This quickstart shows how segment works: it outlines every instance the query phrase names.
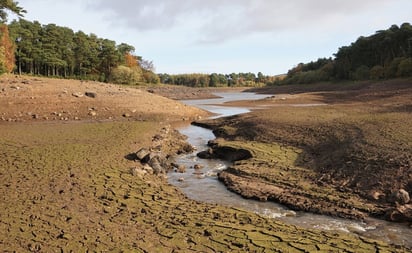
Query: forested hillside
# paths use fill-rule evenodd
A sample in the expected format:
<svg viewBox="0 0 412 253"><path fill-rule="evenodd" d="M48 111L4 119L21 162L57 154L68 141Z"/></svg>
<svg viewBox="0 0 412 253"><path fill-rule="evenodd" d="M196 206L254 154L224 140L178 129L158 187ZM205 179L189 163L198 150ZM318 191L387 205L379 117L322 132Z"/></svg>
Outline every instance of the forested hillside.
<svg viewBox="0 0 412 253"><path fill-rule="evenodd" d="M368 37L359 37L357 41L348 46L340 47L334 58L325 58L319 59L315 62L305 63L300 63L289 71L286 79L278 83L286 84L293 83L312 83L322 81L347 80L390 79L388 78L408 77L412 76L412 27L409 23L405 23L400 26L392 25L389 29L378 31L375 34Z"/></svg>
<svg viewBox="0 0 412 253"><path fill-rule="evenodd" d="M38 22L33 22L22 19L18 21L13 21L9 26L10 36L15 43L16 48L15 53L17 72L21 74L28 74L59 77L67 77L124 83L155 82L158 80L152 72L153 66L139 56L134 55L135 49L133 46L124 43L118 44L114 41L100 38L93 34L86 34L81 31L75 32L71 29L66 27L61 27L54 24L42 25Z"/></svg>

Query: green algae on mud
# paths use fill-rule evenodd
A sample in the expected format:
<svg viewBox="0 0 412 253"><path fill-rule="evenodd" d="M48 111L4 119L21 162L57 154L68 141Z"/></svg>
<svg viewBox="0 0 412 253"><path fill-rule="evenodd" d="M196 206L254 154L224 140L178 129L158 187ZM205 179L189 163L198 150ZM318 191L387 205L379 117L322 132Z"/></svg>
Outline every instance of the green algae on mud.
<svg viewBox="0 0 412 253"><path fill-rule="evenodd" d="M161 177L153 175L146 175L142 178L130 174L130 168L140 165L123 157L143 146L150 146L151 139L163 126L156 122L122 122L88 123L81 122L69 124L42 123L38 124L0 124L0 183L0 248L5 251L28 252L75 251L119 251L152 252L188 251L201 252L306 252L314 250L322 250L332 252L368 252L372 251L387 252L402 251L386 244L346 234L321 232L313 230L307 230L288 225L242 210L195 202L186 198L180 191L170 185Z"/></svg>

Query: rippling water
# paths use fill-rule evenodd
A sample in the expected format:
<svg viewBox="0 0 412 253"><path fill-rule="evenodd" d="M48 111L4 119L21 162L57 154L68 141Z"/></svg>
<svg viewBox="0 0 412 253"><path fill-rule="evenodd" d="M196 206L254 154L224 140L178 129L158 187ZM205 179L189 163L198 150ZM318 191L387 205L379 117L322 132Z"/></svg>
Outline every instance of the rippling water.
<svg viewBox="0 0 412 253"><path fill-rule="evenodd" d="M227 190L225 186L217 180L217 173L225 168L230 164L221 160L206 160L197 158L196 151L194 153L183 155L177 159L177 163L186 166L187 170L185 173L170 173L168 176L170 183L180 188L188 197L199 201L218 204L240 208L255 212L264 216L280 220L286 223L296 225L301 227L332 231L340 231L350 233L359 234L370 238L377 239L396 244L412 247L412 229L405 225L374 219L368 219L363 222L301 212L295 212L281 205L271 202L263 202L245 199L238 195ZM213 99L183 101L184 103L204 109L216 114L219 117L227 116L249 112L251 108L231 107L227 107L219 105L229 101L262 99L268 95L258 95L251 93L215 93L223 98ZM188 136L188 142L192 145L199 151L207 149L207 142L215 137L210 130L191 125L183 127L178 130L183 134ZM197 170L193 169L195 165L201 165L203 169Z"/></svg>

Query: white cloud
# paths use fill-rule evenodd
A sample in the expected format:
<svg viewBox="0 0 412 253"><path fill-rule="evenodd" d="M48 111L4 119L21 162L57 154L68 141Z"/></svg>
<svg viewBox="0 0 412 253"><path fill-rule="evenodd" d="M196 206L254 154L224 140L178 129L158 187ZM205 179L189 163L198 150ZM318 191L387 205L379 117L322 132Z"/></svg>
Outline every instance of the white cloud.
<svg viewBox="0 0 412 253"><path fill-rule="evenodd" d="M136 47L136 51L145 58L153 60L159 72L215 72L248 71L275 74L284 72L297 63L315 60L320 57L330 57L342 46L348 45L362 35L367 36L378 30L386 29L392 25L411 21L412 0L406 0L286 0L127 0L35 0L19 0L22 6L27 9L27 19L38 20L42 23L55 23L120 42L125 42Z"/></svg>
<svg viewBox="0 0 412 253"><path fill-rule="evenodd" d="M312 1L306 0L285 1L263 0L158 0L138 0L134 1L124 0L111 1L107 0L97 0L90 3L90 7L105 11L109 13L108 17L118 26L125 26L142 31L153 30L159 30L168 31L176 28L185 29L188 34L194 34L193 41L212 42L220 42L230 39L246 36L251 33L273 33L294 30L303 30L318 26L322 26L337 22L341 23L348 22L362 12L370 10L380 10L389 5L396 4L400 1L352 0L343 1L319 0Z"/></svg>

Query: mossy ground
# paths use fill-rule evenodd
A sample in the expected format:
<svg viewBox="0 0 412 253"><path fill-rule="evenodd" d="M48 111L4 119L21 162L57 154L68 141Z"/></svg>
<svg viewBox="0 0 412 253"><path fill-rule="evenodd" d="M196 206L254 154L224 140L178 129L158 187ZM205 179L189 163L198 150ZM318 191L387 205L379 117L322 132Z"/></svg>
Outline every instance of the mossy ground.
<svg viewBox="0 0 412 253"><path fill-rule="evenodd" d="M126 122L86 123L82 122L66 124L45 123L35 124L0 124L0 197L0 249L6 252L86 252L255 252L310 252L314 251L343 252L393 252L398 250L385 244L345 234L329 233L302 229L288 225L241 210L194 202L190 200L160 177L147 174L144 178L131 175L130 168L139 165L123 157L140 147L150 145L151 137L163 127L157 122Z"/></svg>

